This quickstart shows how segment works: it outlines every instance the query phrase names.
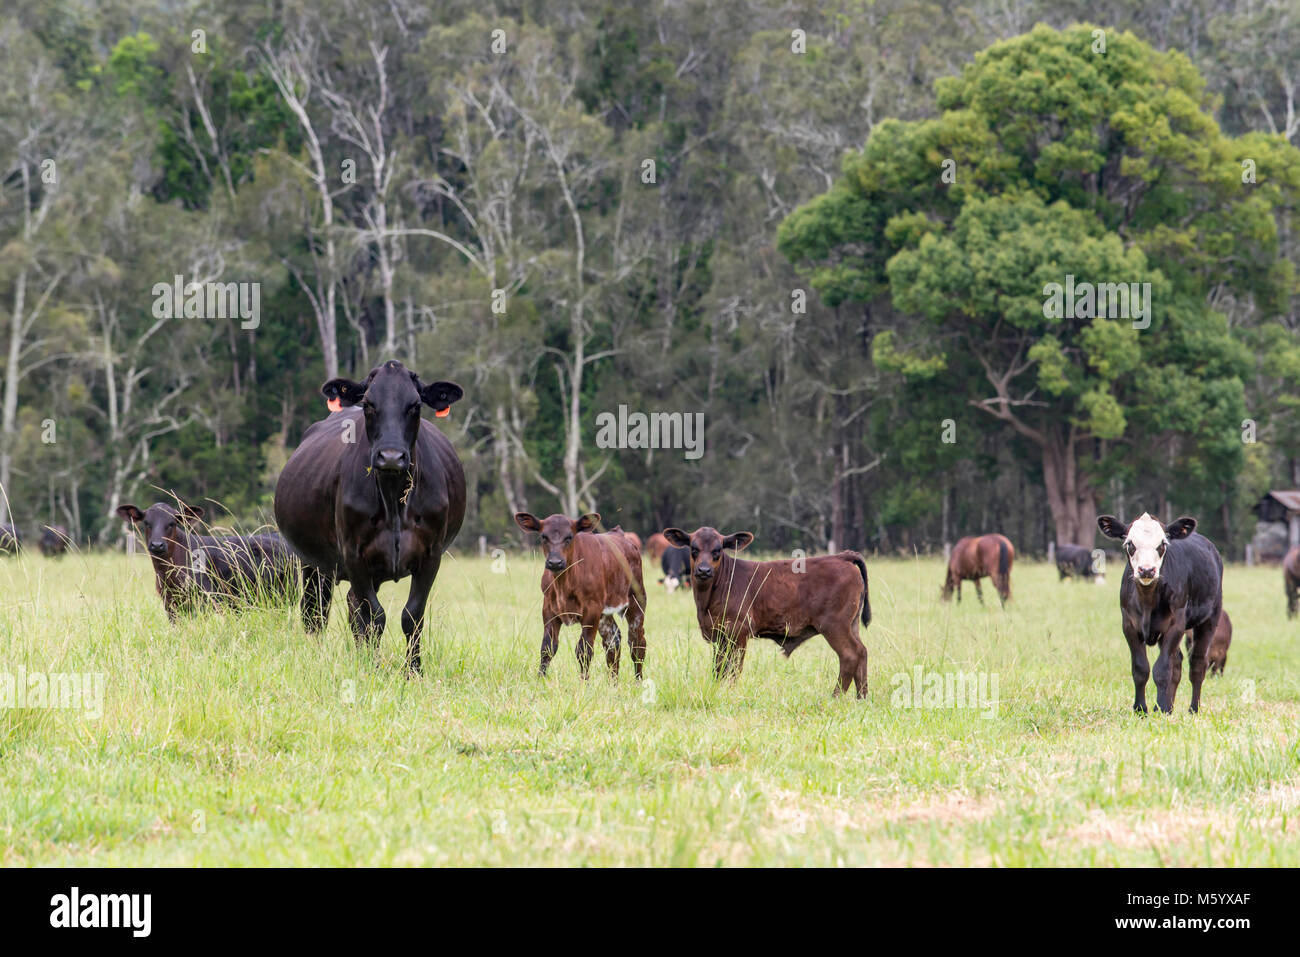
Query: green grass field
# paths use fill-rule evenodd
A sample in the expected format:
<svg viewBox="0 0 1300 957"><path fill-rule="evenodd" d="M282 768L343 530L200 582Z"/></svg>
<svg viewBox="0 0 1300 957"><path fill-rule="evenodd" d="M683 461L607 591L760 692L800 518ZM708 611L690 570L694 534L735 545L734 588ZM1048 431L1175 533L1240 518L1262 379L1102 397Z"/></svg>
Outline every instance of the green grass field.
<svg viewBox="0 0 1300 957"><path fill-rule="evenodd" d="M354 649L339 590L326 634L308 639L291 609L260 609L167 623L145 558L73 555L56 561L30 554L0 561L0 671L102 673L103 715L33 707L0 710L0 863L7 865L1300 865L1300 623L1285 620L1280 570L1232 567L1225 577L1225 604L1236 625L1226 676L1207 679L1200 716L1189 715L1186 667L1174 716L1135 717L1114 572L1106 586L1057 582L1053 567L1017 564L1010 610L979 606L968 585L962 605L939 604L940 561L869 560L874 623L867 631L872 688L868 700L831 699L836 659L819 637L785 660L770 641L752 644L739 684L716 686L689 595L651 588L647 620L649 684L635 684L625 647L623 676L613 685L598 652L589 683L580 682L573 654L577 628L566 628L549 678L535 678L540 631L539 557L512 554L499 574L488 560L448 557L432 594L421 680L404 678L398 612L406 584L382 588L390 625L378 652ZM904 708L893 702L895 674L977 672L997 681L998 708Z"/></svg>

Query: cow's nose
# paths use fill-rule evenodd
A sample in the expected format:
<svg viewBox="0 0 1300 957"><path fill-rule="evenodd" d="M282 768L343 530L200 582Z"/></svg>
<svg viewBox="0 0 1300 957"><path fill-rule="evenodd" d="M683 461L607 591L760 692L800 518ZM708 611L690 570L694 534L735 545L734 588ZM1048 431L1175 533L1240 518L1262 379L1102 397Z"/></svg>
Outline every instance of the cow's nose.
<svg viewBox="0 0 1300 957"><path fill-rule="evenodd" d="M375 467L382 470L398 470L405 469L407 464L407 452L402 449L381 449L376 452Z"/></svg>
<svg viewBox="0 0 1300 957"><path fill-rule="evenodd" d="M698 566L695 570L694 574L698 579L706 580L712 576L714 570L709 566Z"/></svg>
<svg viewBox="0 0 1300 957"><path fill-rule="evenodd" d="M1139 577L1143 579L1153 579L1156 574L1156 569L1153 567L1140 567L1138 570Z"/></svg>
<svg viewBox="0 0 1300 957"><path fill-rule="evenodd" d="M546 562L546 569L553 571L560 571L564 569L565 565L563 559L548 558Z"/></svg>
<svg viewBox="0 0 1300 957"><path fill-rule="evenodd" d="M147 546L150 553L160 555L166 552L166 546L165 542L157 541L150 541Z"/></svg>

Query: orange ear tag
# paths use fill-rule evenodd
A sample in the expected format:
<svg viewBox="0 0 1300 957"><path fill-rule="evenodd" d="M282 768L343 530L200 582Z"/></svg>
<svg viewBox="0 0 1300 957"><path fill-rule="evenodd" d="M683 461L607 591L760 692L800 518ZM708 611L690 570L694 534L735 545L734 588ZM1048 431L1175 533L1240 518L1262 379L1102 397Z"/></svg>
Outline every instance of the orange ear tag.
<svg viewBox="0 0 1300 957"><path fill-rule="evenodd" d="M450 411L450 407L439 410L435 410L435 416L440 418L449 416Z"/></svg>
<svg viewBox="0 0 1300 957"><path fill-rule="evenodd" d="M327 403L328 409L332 412L336 412L341 410L342 406L340 398L336 397L328 400Z"/></svg>

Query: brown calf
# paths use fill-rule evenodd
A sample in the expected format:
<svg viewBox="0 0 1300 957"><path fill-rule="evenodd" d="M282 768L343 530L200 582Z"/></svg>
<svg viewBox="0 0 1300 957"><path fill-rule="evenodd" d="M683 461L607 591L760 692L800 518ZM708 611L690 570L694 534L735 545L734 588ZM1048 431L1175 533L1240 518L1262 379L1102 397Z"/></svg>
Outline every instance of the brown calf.
<svg viewBox="0 0 1300 957"><path fill-rule="evenodd" d="M852 551L787 561L752 561L739 559L726 551L744 549L755 537L748 531L724 536L712 527L702 527L689 535L677 527L663 530L671 545L689 548L691 578L702 637L714 644L714 673L734 679L740 673L748 640L755 636L775 640L787 657L806 640L820 633L839 657L839 678L833 694L840 695L853 683L859 699L867 693L868 652L858 633L857 620L868 626L871 619L865 563L861 555Z"/></svg>
<svg viewBox="0 0 1300 957"><path fill-rule="evenodd" d="M999 534L963 537L953 547L950 557L946 579L942 591L942 600L949 600L955 587L958 603L961 599L961 584L963 580L974 580L978 599L983 603L983 599L980 579L985 576L991 577L1003 605L1010 599L1010 572L1014 557L1014 548L1007 538Z"/></svg>
<svg viewBox="0 0 1300 957"><path fill-rule="evenodd" d="M656 532L647 539L645 547L652 560L657 561L661 558L663 554L671 545L662 533Z"/></svg>
<svg viewBox="0 0 1300 957"><path fill-rule="evenodd" d="M640 552L618 526L603 535L590 533L600 521L599 513L586 514L574 521L559 513L542 520L522 511L514 516L521 530L539 533L546 560L541 582L543 631L538 675L545 675L558 647L558 629L565 624L580 623L581 633L575 650L582 678L587 679L596 631L600 632L611 677L618 677L621 636L613 614L622 614L628 626L628 640L636 678L641 680L646 646L644 631L645 599Z"/></svg>
<svg viewBox="0 0 1300 957"><path fill-rule="evenodd" d="M1226 665L1227 654L1232 640L1233 629L1230 619L1225 610L1221 610L1207 655L1207 660L1210 674L1222 674ZM1186 638L1186 644L1190 653L1193 642L1192 632L1188 631Z"/></svg>
<svg viewBox="0 0 1300 957"><path fill-rule="evenodd" d="M1287 602L1287 612L1288 618L1294 618L1297 612L1298 600L1300 593L1300 546L1293 546L1286 554L1283 561L1284 585Z"/></svg>

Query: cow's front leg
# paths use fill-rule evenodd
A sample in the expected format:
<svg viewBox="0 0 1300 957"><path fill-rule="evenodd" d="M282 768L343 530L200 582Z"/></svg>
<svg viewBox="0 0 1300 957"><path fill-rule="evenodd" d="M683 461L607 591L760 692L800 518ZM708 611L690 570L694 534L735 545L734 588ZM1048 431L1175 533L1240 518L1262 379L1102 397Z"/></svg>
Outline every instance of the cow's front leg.
<svg viewBox="0 0 1300 957"><path fill-rule="evenodd" d="M545 677L550 664L558 649L558 635L562 622L561 617L558 613L549 611L544 604L542 613L543 625L543 632L540 653L538 676Z"/></svg>
<svg viewBox="0 0 1300 957"><path fill-rule="evenodd" d="M1159 652L1153 670L1157 694L1157 709L1165 713L1172 712L1177 685L1181 672L1181 663L1182 653L1178 646L1184 629L1176 629L1162 635L1159 644Z"/></svg>
<svg viewBox="0 0 1300 957"><path fill-rule="evenodd" d="M359 646L363 641L375 645L382 635L386 623L385 613L379 602L374 585L370 580L352 577L348 594L349 618L356 642Z"/></svg>
<svg viewBox="0 0 1300 957"><path fill-rule="evenodd" d="M402 628L407 640L407 658L406 663L410 674L421 674L421 643L426 605L431 588L440 566L441 554L436 554L414 572L410 592L402 613Z"/></svg>
<svg viewBox="0 0 1300 957"><path fill-rule="evenodd" d="M644 623L645 613L644 608L634 598L625 613L628 629L628 643L633 662L635 678L641 681L643 674L643 666L646 650L646 642L644 630Z"/></svg>
<svg viewBox="0 0 1300 957"><path fill-rule="evenodd" d="M1149 712L1145 697L1145 690L1150 674L1150 665L1146 647L1140 635L1126 633L1126 638L1130 649L1132 678L1135 690L1133 711L1145 715Z"/></svg>
<svg viewBox="0 0 1300 957"><path fill-rule="evenodd" d="M1202 684L1206 674L1209 649L1216 629L1218 616L1214 614L1209 620L1194 630L1191 646L1189 650L1189 666L1192 688L1191 713L1197 713L1199 709Z"/></svg>
<svg viewBox="0 0 1300 957"><path fill-rule="evenodd" d="M595 635L599 626L601 616L598 611L595 615L584 615L581 621L581 633L575 648L575 654L579 665L581 678L585 680L589 677L589 669L593 652Z"/></svg>
<svg viewBox="0 0 1300 957"><path fill-rule="evenodd" d="M714 677L720 680L724 678L734 682L741 672L748 639L748 635L744 629L738 629L733 632L729 631L720 632L715 638L714 647Z"/></svg>
<svg viewBox="0 0 1300 957"><path fill-rule="evenodd" d="M616 679L618 675L621 653L621 634L616 620L611 613L600 617L599 629L606 655L607 664L611 677Z"/></svg>

